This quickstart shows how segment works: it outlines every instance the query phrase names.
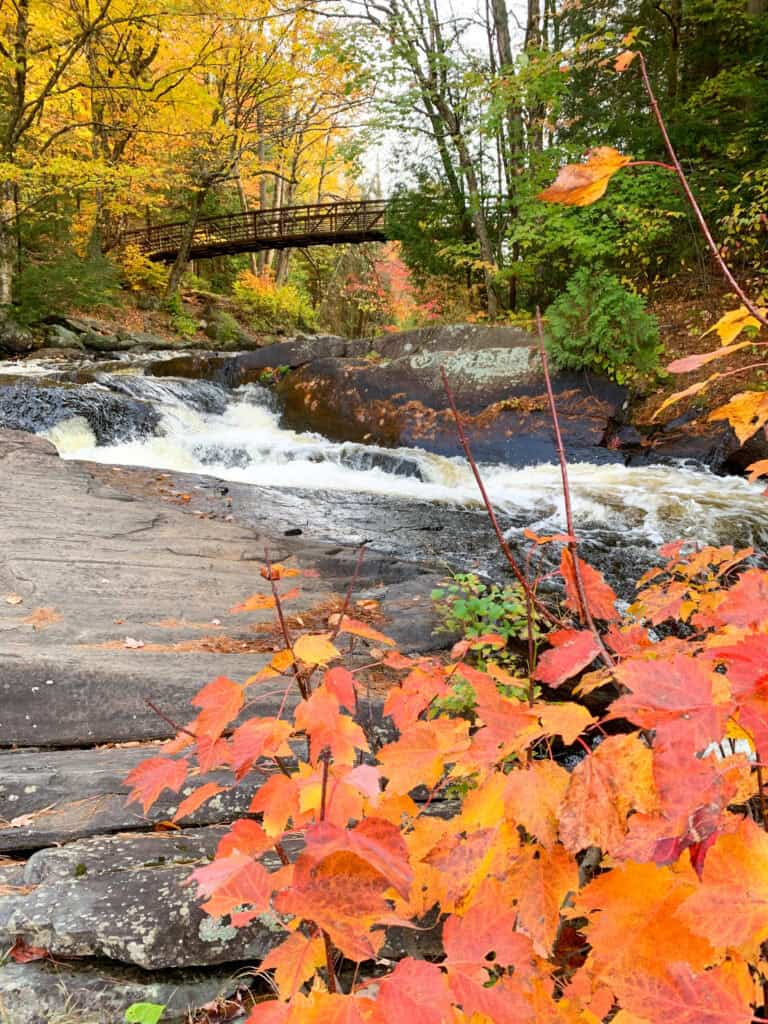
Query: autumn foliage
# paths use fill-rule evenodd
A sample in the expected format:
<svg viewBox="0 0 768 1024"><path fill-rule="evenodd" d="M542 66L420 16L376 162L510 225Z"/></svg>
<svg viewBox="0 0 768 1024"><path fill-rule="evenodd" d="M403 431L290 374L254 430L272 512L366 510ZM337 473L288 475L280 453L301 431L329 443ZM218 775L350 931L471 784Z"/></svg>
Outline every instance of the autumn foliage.
<svg viewBox="0 0 768 1024"><path fill-rule="evenodd" d="M161 753L131 772L132 798L148 809L162 791L196 785L175 813L178 822L222 789L203 779L213 768L229 772L230 784L254 788L250 814L232 824L211 863L191 873L206 912L243 928L262 915L279 916L286 933L261 966L272 973L276 998L254 1007L249 1024L288 1022L550 1022L641 1024L747 1024L763 1004L763 944L768 938L768 836L763 828L761 752L768 749L768 573L755 566L752 551L677 545L662 549L663 563L641 579L635 601L623 615L603 576L578 560L594 631L583 624L570 549L561 560L566 600L544 650L513 679L531 699L506 696L507 671L490 660L477 667L469 644L458 644L451 658L406 658L378 630L343 613L324 631L290 636L271 664L243 683L220 677L203 688L193 702L198 714ZM372 662L388 669L394 682L374 728L364 682ZM296 570L265 566L270 593L240 609L280 603L280 590L294 590ZM458 679L470 684L476 701L470 713L451 717L439 704ZM250 717L247 702L267 691L283 695L279 714ZM397 960L393 928L409 931L425 955ZM362 668L344 668L342 648L369 647ZM756 759L717 745L726 737L747 738ZM281 866L270 871L261 860L276 851ZM500 648L503 638L485 637L485 646Z"/></svg>

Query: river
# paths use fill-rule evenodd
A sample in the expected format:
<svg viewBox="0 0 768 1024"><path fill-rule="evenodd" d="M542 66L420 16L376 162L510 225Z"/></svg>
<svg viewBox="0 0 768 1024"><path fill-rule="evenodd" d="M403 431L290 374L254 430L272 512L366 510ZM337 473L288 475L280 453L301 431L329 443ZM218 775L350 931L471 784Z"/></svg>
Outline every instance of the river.
<svg viewBox="0 0 768 1024"><path fill-rule="evenodd" d="M472 474L463 459L442 457L414 448L387 449L361 444L333 442L315 433L297 433L284 427L272 392L254 383L234 390L213 382L151 376L151 360L131 360L96 371L88 382L71 367L41 362L0 364L0 383L11 380L17 402L30 388L55 405L58 385L70 400L74 388L86 407L80 415L62 407L55 415L41 414L31 427L51 440L63 458L179 471L251 488L254 521L264 520L264 509L280 509L283 517L318 536L351 543L364 540L400 556L441 561L453 568L475 566L492 571L495 557ZM654 548L674 538L695 538L704 543L768 546L768 500L762 496L763 488L736 477L719 477L691 465L576 464L570 466L574 513L585 552L619 585L652 561ZM559 467L543 464L520 469L499 465L481 466L488 490L516 547L526 526L542 534L564 528ZM116 397L154 409L154 421L132 430L130 421L112 438L92 413ZM6 425L18 425L7 412L0 393L0 417Z"/></svg>

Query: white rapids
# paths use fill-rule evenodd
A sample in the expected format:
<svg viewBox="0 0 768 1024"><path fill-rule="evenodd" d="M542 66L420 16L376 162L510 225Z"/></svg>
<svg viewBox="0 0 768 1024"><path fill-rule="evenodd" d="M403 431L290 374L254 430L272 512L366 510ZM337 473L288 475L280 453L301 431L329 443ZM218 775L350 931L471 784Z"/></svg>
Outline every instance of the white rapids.
<svg viewBox="0 0 768 1024"><path fill-rule="evenodd" d="M63 458L189 472L262 487L366 493L470 507L478 505L478 492L470 470L463 459L442 457L413 448L385 449L363 444L335 443L315 433L299 433L283 428L269 392L257 385L248 385L232 393L206 382L121 375L119 386L106 375L101 384L87 387L111 386L154 404L162 413L158 433L111 445L98 445L88 422L78 415L45 431ZM621 532L628 530L654 544L680 537L695 537L710 543L756 543L764 548L768 539L768 499L762 496L763 487L735 477L720 478L704 470L680 465L647 465L628 468L616 463L600 464L577 463L569 468L576 521ZM545 529L562 527L561 473L556 465L540 465L519 469L498 465L482 466L487 488L496 508L519 519L523 513L534 528ZM206 403L193 400L196 386L219 394L217 411L203 411Z"/></svg>

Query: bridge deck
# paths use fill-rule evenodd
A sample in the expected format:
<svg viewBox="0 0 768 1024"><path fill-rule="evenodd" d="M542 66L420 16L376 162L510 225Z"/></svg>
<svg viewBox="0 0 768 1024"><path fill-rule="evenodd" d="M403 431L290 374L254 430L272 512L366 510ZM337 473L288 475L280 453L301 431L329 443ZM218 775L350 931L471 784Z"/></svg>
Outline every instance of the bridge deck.
<svg viewBox="0 0 768 1024"><path fill-rule="evenodd" d="M193 237L190 260L236 253L350 243L356 244L386 240L385 219L387 204L385 200L359 200L290 207L221 216L199 221ZM186 226L186 222L175 222L123 233L121 245L136 244L153 262L172 262L177 256Z"/></svg>

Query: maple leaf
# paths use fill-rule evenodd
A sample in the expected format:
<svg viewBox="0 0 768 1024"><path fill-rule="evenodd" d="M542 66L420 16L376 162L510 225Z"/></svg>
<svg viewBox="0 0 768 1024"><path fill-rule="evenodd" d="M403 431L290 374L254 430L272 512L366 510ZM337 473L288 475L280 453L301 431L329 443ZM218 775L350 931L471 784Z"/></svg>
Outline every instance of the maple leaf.
<svg viewBox="0 0 768 1024"><path fill-rule="evenodd" d="M599 147L589 151L585 162L581 164L569 164L561 168L554 183L538 195L539 199L564 205L583 206L592 204L604 195L611 178L619 170L631 162L631 157L622 155L613 147Z"/></svg>
<svg viewBox="0 0 768 1024"><path fill-rule="evenodd" d="M561 910L568 896L579 888L578 864L560 845L554 845L548 850L541 850L532 845L523 846L514 860L508 880L515 893L518 916L518 928L531 938L535 952L544 957L549 956L559 928Z"/></svg>
<svg viewBox="0 0 768 1024"><path fill-rule="evenodd" d="M394 646L394 642L391 638L361 621L344 615L339 624L333 621L329 622L337 629L339 633L346 633L377 642L389 646Z"/></svg>
<svg viewBox="0 0 768 1024"><path fill-rule="evenodd" d="M224 676L219 676L200 691L192 700L192 705L202 710L195 721L195 726L193 730L198 738L205 737L213 743L219 739L226 728L238 715L244 705L244 694L243 687Z"/></svg>
<svg viewBox="0 0 768 1024"><path fill-rule="evenodd" d="M717 332L723 346L730 346L737 336L746 328L751 327L759 330L761 326L760 322L743 305L738 309L727 312L710 328L701 337L713 332ZM768 315L768 309L759 310L763 316Z"/></svg>
<svg viewBox="0 0 768 1024"><path fill-rule="evenodd" d="M547 640L553 647L541 656L534 675L535 679L549 686L557 687L589 665L600 652L600 647L593 633L588 630L576 630L568 629L556 631L548 635Z"/></svg>
<svg viewBox="0 0 768 1024"><path fill-rule="evenodd" d="M341 654L329 638L331 634L321 635L311 635L305 634L297 639L293 646L295 657L309 665L323 665L340 657Z"/></svg>
<svg viewBox="0 0 768 1024"><path fill-rule="evenodd" d="M616 607L616 594L606 582L602 574L576 555L588 608L594 618L608 621L612 621L618 618ZM563 548L560 569L566 584L566 607L577 614L581 613L581 603L574 568L574 557L569 548Z"/></svg>
<svg viewBox="0 0 768 1024"><path fill-rule="evenodd" d="M696 625L709 625L754 628L768 621L768 573L755 569L747 569L730 589L719 592L716 606L701 620L696 620Z"/></svg>
<svg viewBox="0 0 768 1024"><path fill-rule="evenodd" d="M357 682L351 672L345 668L338 666L329 670L324 674L322 684L325 689L336 697L341 707L345 708L351 712L356 710L357 703L356 698Z"/></svg>
<svg viewBox="0 0 768 1024"><path fill-rule="evenodd" d="M387 792L406 794L421 784L432 787L439 781L445 770L446 764L469 748L469 723L442 716L430 721L417 721L408 726L397 741L386 745L379 751L378 759L382 773L387 779Z"/></svg>
<svg viewBox="0 0 768 1024"><path fill-rule="evenodd" d="M426 669L416 666L399 685L389 690L384 706L383 713L391 717L400 731L418 719L419 715L436 699L445 696L448 688L442 673L435 669Z"/></svg>
<svg viewBox="0 0 768 1024"><path fill-rule="evenodd" d="M32 626L35 631L41 631L61 620L62 616L55 608L43 607L35 609L21 621Z"/></svg>
<svg viewBox="0 0 768 1024"><path fill-rule="evenodd" d="M260 825L251 819L238 819L230 826L230 831L223 836L217 847L217 856L226 857L235 854L247 855L253 857L261 855L274 845L274 839L268 835Z"/></svg>
<svg viewBox="0 0 768 1024"><path fill-rule="evenodd" d="M297 829L304 820L304 816L300 813L300 786L296 777L277 774L272 776L257 790L249 807L250 813L261 813L263 817L262 821L264 829L269 835L274 837L282 835L290 820Z"/></svg>
<svg viewBox="0 0 768 1024"><path fill-rule="evenodd" d="M559 765L549 760L531 761L527 766L511 772L506 778L503 796L505 811L508 818L524 827L528 834L536 837L540 845L546 849L552 846L557 838L560 808L570 781L570 774Z"/></svg>
<svg viewBox="0 0 768 1024"><path fill-rule="evenodd" d="M383 940L383 932L371 933L371 926L390 917L389 905L384 895L391 886L380 872L356 854L346 851L338 851L324 858L318 863L309 854L302 854L294 864L293 884L276 895L274 900L275 908L281 913L289 913L311 921L328 933L335 946L348 958L358 962L375 957Z"/></svg>
<svg viewBox="0 0 768 1024"><path fill-rule="evenodd" d="M173 822L177 822L182 818L191 814L209 799L218 794L225 791L225 787L222 787L212 782L208 782L197 788L188 796L182 801L172 819Z"/></svg>
<svg viewBox="0 0 768 1024"><path fill-rule="evenodd" d="M656 729L661 735L675 724L683 726L675 730L675 738L693 755L724 734L725 724L733 709L732 702L714 703L711 671L693 656L677 655L666 660L629 660L618 666L615 671L619 681L631 691L614 701L608 714L611 718L625 718L646 729Z"/></svg>
<svg viewBox="0 0 768 1024"><path fill-rule="evenodd" d="M488 982L488 973L495 967L524 966L534 957L531 939L517 930L517 913L507 890L502 883L494 879L488 879L482 886L469 906L459 913L451 915L444 921L442 936L446 959L444 964L452 974L460 973L481 984Z"/></svg>
<svg viewBox="0 0 768 1024"><path fill-rule="evenodd" d="M560 837L566 848L574 854L592 845L611 852L620 845L627 831L627 818L632 810L650 812L656 809L658 799L653 780L653 756L649 748L643 744L636 734L613 736L606 738L595 751L581 762L573 771L562 807L560 822Z"/></svg>
<svg viewBox="0 0 768 1024"><path fill-rule="evenodd" d="M238 781L247 773L256 761L263 757L293 757L293 752L287 741L293 731L290 722L275 718L253 718L246 721L233 732L229 749L229 762L234 770Z"/></svg>
<svg viewBox="0 0 768 1024"><path fill-rule="evenodd" d="M334 759L338 762L352 764L356 758L356 751L368 751L368 743L362 728L347 715L342 714L338 698L321 684L311 695L296 708L295 721L297 729L305 731L310 738L311 762L315 764L326 749L330 750Z"/></svg>
<svg viewBox="0 0 768 1024"><path fill-rule="evenodd" d="M730 401L710 413L708 418L710 421L727 420L731 425L739 440L743 444L768 422L768 392L742 392L732 397Z"/></svg>
<svg viewBox="0 0 768 1024"><path fill-rule="evenodd" d="M229 614L234 615L249 612L273 609L277 606L277 600L273 594L257 594L252 595L243 602L236 605L229 609ZM299 597L301 592L299 588L294 588L279 595L280 604L283 604Z"/></svg>
<svg viewBox="0 0 768 1024"><path fill-rule="evenodd" d="M186 779L190 763L184 759L178 760L162 757L153 757L144 761L133 769L126 778L125 784L134 787L126 800L128 804L140 800L146 814L164 790L169 789L177 794Z"/></svg>
<svg viewBox="0 0 768 1024"><path fill-rule="evenodd" d="M743 992L744 986L737 983L725 966L696 974L684 961L667 963L665 973L653 970L653 962L635 966L635 970L628 971L617 991L623 1006L651 1024L749 1024L753 1019L753 1011Z"/></svg>
<svg viewBox="0 0 768 1024"><path fill-rule="evenodd" d="M197 884L199 895L207 897L207 901L202 904L202 909L212 916L219 917L235 915L244 923L249 918L268 911L275 881L271 873L248 854L234 852L224 856L218 856L212 863L193 871L188 880ZM248 910L243 912L245 906Z"/></svg>
<svg viewBox="0 0 768 1024"><path fill-rule="evenodd" d="M407 957L397 964L393 972L381 982L376 1001L376 1008L372 1018L375 1024L389 1024L394 1021L408 1022L414 1024L440 1024L453 1019L452 999L445 974L436 964Z"/></svg>
<svg viewBox="0 0 768 1024"><path fill-rule="evenodd" d="M680 915L697 935L704 937L721 952L735 950L747 961L755 963L760 959L760 946L768 937L768 835L753 821L745 818L733 833L720 835L710 850L703 868L701 885L688 897L680 910Z"/></svg>
<svg viewBox="0 0 768 1024"><path fill-rule="evenodd" d="M408 850L399 828L387 821L371 817L360 822L352 829L341 828L325 821L310 828L305 834L306 856L318 861L340 851L354 853L382 875L403 897L407 897L413 877L413 872L408 861Z"/></svg>
<svg viewBox="0 0 768 1024"><path fill-rule="evenodd" d="M313 977L318 969L324 965L326 960L324 939L318 934L309 938L298 932L288 936L282 943L271 950L259 966L261 971L275 970L274 981L281 999L286 1000L292 999L303 985Z"/></svg>
<svg viewBox="0 0 768 1024"><path fill-rule="evenodd" d="M697 880L690 869L674 869L647 864L627 863L595 877L573 900L572 915L589 918L585 930L591 949L588 962L603 981L615 990L641 964L656 971L685 952L689 964L696 970L703 970L719 960L718 956L708 939L692 929L680 912L686 901L697 889ZM657 927L660 921L664 921L664 929Z"/></svg>

